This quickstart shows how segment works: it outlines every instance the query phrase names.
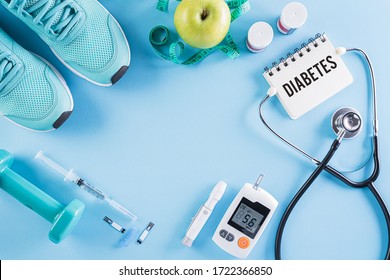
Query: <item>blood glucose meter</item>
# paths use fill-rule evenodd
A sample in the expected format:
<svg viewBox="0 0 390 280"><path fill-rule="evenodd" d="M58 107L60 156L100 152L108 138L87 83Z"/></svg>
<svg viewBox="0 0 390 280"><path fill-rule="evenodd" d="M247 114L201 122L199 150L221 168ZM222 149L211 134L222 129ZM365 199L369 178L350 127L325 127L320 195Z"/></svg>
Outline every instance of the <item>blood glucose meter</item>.
<svg viewBox="0 0 390 280"><path fill-rule="evenodd" d="M254 247L270 220L278 204L277 200L265 190L258 187L263 175L261 175L255 185L246 183L236 196L226 212L215 232L212 239L219 247L235 257L242 258L246 258Z"/></svg>

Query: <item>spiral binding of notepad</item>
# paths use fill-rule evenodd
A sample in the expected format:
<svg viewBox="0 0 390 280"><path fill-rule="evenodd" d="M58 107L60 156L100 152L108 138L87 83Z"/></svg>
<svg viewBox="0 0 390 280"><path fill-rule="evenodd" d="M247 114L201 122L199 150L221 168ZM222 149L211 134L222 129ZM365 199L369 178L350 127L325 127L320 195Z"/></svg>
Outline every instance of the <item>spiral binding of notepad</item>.
<svg viewBox="0 0 390 280"><path fill-rule="evenodd" d="M304 43L301 46L301 48L296 48L293 53L289 52L288 54L287 52L286 58L282 57L279 62L274 61L271 68L267 67L264 68L265 72L270 76L274 76L274 70L278 72L281 71L280 65L284 65L285 67L289 66L289 63L293 63L297 61L297 57L303 57L304 55L305 54L301 51L304 49L308 52L312 51L312 47L316 48L319 46L319 42L324 42L327 40L324 33L323 34L317 33L314 38L311 38L308 40L308 44Z"/></svg>

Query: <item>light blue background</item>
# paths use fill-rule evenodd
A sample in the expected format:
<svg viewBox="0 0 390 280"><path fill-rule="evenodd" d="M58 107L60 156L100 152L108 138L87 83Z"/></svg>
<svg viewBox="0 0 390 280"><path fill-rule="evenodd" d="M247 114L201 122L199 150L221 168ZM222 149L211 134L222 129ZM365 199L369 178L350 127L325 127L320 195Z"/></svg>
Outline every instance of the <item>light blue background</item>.
<svg viewBox="0 0 390 280"><path fill-rule="evenodd" d="M262 69L319 32L326 32L336 46L359 47L367 51L375 67L378 90L382 169L377 185L384 199L390 204L389 172L390 146L385 143L390 139L389 84L389 38L386 27L390 1L316 1L302 0L309 12L307 23L290 36L281 35L276 28L276 21L282 9L290 1L251 1L252 9L232 24L231 32L242 53L238 59L232 60L220 53L215 53L200 64L187 67L164 61L155 55L148 41L149 30L160 23L173 29L173 12L178 2L171 1L168 15L155 10L156 1L101 0L122 25L131 46L132 58L130 70L118 84L110 88L102 88L91 84L76 76L64 67L36 35L1 7L0 26L24 47L39 54L55 65L64 76L74 96L75 110L71 117L59 130L48 133L34 133L16 126L4 119L0 119L1 147L13 153L16 158L13 169L62 203L78 198L86 203L86 212L73 234L57 246L46 238L52 225L0 190L0 259L234 259L213 243L211 237L229 204L245 182L253 182L261 171L265 176L262 186L281 203L249 259L272 259L274 255L274 239L279 220L289 201L314 168L313 164L293 152L272 136L261 123L257 114L258 103L265 95L268 87L262 76ZM283 243L283 257L290 259L377 259L384 257L385 223L379 208L367 190L356 190L341 184L327 175L321 175L299 204L286 227ZM334 137L329 125L331 114L341 106L355 106L366 118L369 111L365 68L357 54L347 54L344 59L355 79L354 84L321 106L295 121L290 120L276 99L266 105L265 114L275 128L318 158L322 158ZM88 181L104 190L141 217L142 228L151 220L156 225L143 245L132 243L126 249L115 246L123 236L101 220L106 215L126 227L130 225L127 219L70 184L63 182L61 177L33 158L40 149L69 169L73 167ZM184 247L181 241L193 216L219 179L228 183L228 189L191 249ZM357 139L344 142L331 164L342 169L352 169L367 158L370 152L370 125L366 121L364 131ZM245 47L245 37L250 25L259 20L267 21L274 27L275 39L264 53L251 54Z"/></svg>

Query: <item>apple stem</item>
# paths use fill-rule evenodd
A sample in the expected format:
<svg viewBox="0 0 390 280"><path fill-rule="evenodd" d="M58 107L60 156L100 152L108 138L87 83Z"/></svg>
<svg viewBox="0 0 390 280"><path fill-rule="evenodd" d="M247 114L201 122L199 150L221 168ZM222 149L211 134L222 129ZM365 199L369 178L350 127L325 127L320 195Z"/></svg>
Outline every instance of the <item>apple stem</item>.
<svg viewBox="0 0 390 280"><path fill-rule="evenodd" d="M208 17L208 11L205 9L204 8L201 15L201 19L204 20Z"/></svg>

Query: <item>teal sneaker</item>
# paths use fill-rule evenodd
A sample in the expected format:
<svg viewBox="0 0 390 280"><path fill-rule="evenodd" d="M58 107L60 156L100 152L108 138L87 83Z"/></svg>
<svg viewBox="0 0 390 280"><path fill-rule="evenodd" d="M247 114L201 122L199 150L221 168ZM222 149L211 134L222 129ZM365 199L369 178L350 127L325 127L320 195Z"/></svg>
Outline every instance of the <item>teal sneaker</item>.
<svg viewBox="0 0 390 280"><path fill-rule="evenodd" d="M26 128L39 131L47 131L55 129L61 126L69 116L73 110L73 100L70 92L62 76L51 66L35 55L26 50L19 45L2 30L0 28L0 114L4 116L11 121Z"/></svg>
<svg viewBox="0 0 390 280"><path fill-rule="evenodd" d="M114 18L100 3L95 0L0 0L0 3L31 28L46 42L57 57L61 61L72 71L83 78L91 82L101 86L109 86L117 82L126 72L130 63L130 49L126 38L120 26Z"/></svg>

